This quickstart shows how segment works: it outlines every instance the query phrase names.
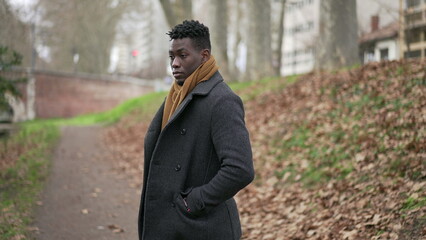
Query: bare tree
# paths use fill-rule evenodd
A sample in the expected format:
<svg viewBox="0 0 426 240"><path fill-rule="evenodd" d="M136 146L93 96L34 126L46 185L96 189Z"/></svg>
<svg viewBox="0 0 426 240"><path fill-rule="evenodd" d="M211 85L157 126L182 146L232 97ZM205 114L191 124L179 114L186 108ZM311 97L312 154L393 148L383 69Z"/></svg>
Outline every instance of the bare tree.
<svg viewBox="0 0 426 240"><path fill-rule="evenodd" d="M20 53L23 57L22 65L26 66L30 66L31 56L30 31L30 26L22 22L17 16L15 11L14 11L6 0L0 0L0 45L8 47L15 50Z"/></svg>
<svg viewBox="0 0 426 240"><path fill-rule="evenodd" d="M347 0L343 1L339 0L320 0L320 13L319 44L317 45L315 70L333 70L347 66L351 66L359 62L358 53L358 30L356 8L356 0Z"/></svg>
<svg viewBox="0 0 426 240"><path fill-rule="evenodd" d="M134 7L137 1L115 1L111 0L105 1L88 1L80 0L68 1L46 0L40 0L41 7L44 9L44 21L50 23L48 28L44 30L49 36L46 44L50 47L51 51L52 62L50 67L58 70L69 71L77 71L93 73L106 73L109 65L110 52L114 39L116 31L116 25L121 18L124 12Z"/></svg>
<svg viewBox="0 0 426 240"><path fill-rule="evenodd" d="M172 27L180 23L184 20L188 19L192 19L192 0L160 0L160 2L164 11L169 27Z"/></svg>
<svg viewBox="0 0 426 240"><path fill-rule="evenodd" d="M247 59L246 76L244 80L253 80L262 78L273 75L272 60L271 35L271 4L269 0L265 1L251 0L247 0L248 8L248 15L245 16L249 18L247 31L245 36L247 44Z"/></svg>

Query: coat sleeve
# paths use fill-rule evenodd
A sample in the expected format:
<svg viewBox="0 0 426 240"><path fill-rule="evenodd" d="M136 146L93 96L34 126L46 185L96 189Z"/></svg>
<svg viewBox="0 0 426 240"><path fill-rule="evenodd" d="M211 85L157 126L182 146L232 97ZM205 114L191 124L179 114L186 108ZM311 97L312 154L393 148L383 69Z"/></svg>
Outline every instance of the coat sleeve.
<svg viewBox="0 0 426 240"><path fill-rule="evenodd" d="M220 168L217 174L206 184L192 189L191 193L191 197L198 201L197 205L203 209L208 210L232 197L240 190L254 180L254 172L251 147L249 138L249 134L244 121L244 113L243 104L240 98L236 95L232 93L224 96L217 100L213 107L211 123L211 135L215 150L221 164Z"/></svg>

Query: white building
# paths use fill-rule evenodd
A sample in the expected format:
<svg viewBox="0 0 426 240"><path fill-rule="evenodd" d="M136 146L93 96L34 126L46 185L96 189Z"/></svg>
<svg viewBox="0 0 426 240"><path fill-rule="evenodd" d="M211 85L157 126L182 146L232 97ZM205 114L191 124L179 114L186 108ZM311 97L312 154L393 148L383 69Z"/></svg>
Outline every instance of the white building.
<svg viewBox="0 0 426 240"><path fill-rule="evenodd" d="M375 15L372 19L372 31L361 36L360 41L360 48L362 63L366 63L374 61L389 60L395 60L400 58L399 53L399 41L398 37L399 25L397 21L394 22L382 28L378 28L378 24L379 18Z"/></svg>
<svg viewBox="0 0 426 240"><path fill-rule="evenodd" d="M285 27L283 45L283 59L281 69L281 75L289 75L305 73L313 70L315 62L315 46L319 36L319 16L320 0L288 0L284 20ZM360 36L371 31L370 27L371 23L370 20L372 15L380 17L380 22L378 26L380 29L397 20L398 16L399 4L398 0L357 0L357 10L359 34ZM388 58L398 57L398 55L393 56L393 48L396 48L395 43L387 41L383 41L378 44L377 49L388 48Z"/></svg>
<svg viewBox="0 0 426 240"><path fill-rule="evenodd" d="M309 72L314 68L314 50L317 37L318 39L319 27L319 0L299 0L297 1L289 1L285 11L283 48L283 58L281 70L281 75L290 75Z"/></svg>

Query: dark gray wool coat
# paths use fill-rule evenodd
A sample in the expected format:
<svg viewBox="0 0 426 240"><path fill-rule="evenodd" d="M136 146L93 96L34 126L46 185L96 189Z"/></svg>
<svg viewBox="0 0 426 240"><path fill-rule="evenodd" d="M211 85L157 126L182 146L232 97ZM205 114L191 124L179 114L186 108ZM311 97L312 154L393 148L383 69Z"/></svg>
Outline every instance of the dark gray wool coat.
<svg viewBox="0 0 426 240"><path fill-rule="evenodd" d="M184 99L162 131L161 126L164 104L160 108L154 118L146 134L144 149L145 160L144 165L144 179L139 214L139 239L148 240L236 240L241 238L241 229L238 211L233 196L252 181L254 177L252 155L248 132L245 126L243 105L241 99L224 83L220 73L216 72L209 80L199 83L188 96ZM183 197L185 197L188 207L184 205Z"/></svg>

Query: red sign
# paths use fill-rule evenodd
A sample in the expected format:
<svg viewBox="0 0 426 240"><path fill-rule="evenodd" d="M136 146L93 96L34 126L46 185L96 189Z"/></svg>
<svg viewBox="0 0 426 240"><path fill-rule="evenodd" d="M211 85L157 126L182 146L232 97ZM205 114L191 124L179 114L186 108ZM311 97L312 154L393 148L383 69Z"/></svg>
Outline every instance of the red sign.
<svg viewBox="0 0 426 240"><path fill-rule="evenodd" d="M135 57L139 55L139 51L137 50L133 50L132 52L132 56Z"/></svg>

